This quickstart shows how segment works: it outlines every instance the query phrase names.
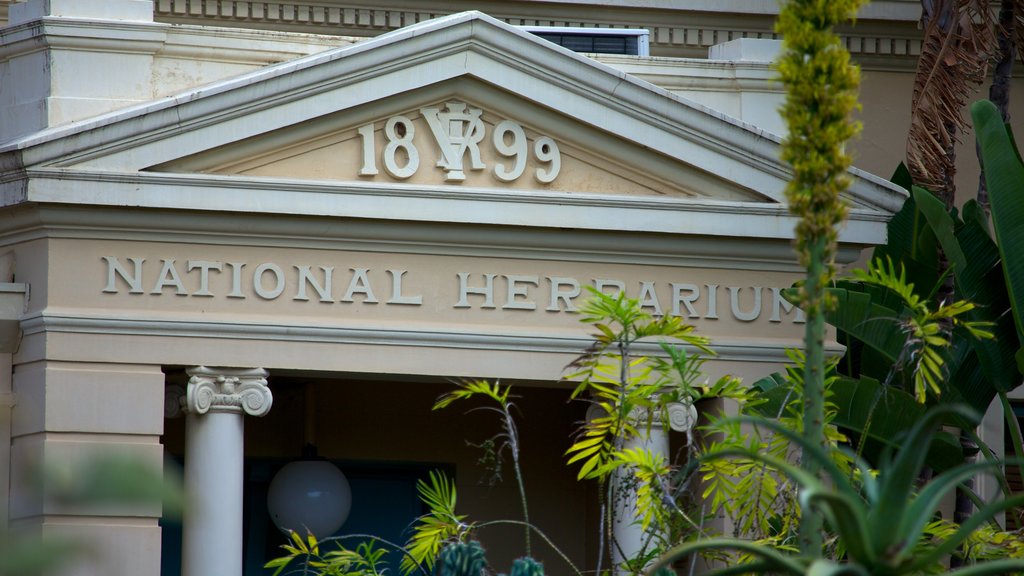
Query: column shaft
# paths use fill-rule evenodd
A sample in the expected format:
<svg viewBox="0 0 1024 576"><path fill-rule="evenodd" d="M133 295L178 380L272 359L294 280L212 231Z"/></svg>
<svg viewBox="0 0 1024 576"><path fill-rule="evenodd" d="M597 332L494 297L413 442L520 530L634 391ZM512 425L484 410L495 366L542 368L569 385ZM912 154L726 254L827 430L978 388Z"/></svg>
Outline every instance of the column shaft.
<svg viewBox="0 0 1024 576"><path fill-rule="evenodd" d="M643 549L645 541L650 538L650 534L645 533L637 520L636 491L633 481L632 469L620 469L612 480L615 493L615 500L613 504L613 535L615 542L612 552L615 566L627 559L634 558ZM668 458L669 450L669 439L666 431L661 425L651 425L649 437L637 437L626 440L623 447L627 449L642 448L656 455Z"/></svg>
<svg viewBox="0 0 1024 576"><path fill-rule="evenodd" d="M243 439L243 417L241 413L221 412L201 415L189 413L186 417L186 448L185 489L188 496L188 508L183 521L183 560L182 567L184 576L241 576L243 564L243 464L244 460Z"/></svg>
<svg viewBox="0 0 1024 576"><path fill-rule="evenodd" d="M613 542L612 557L616 566L629 559L636 558L645 547L650 550L649 541L658 535L650 532L656 528L652 526L646 533L642 528L637 518L637 495L633 470L629 468L620 468L612 479L613 501L612 506ZM648 424L644 419L648 417L642 410L631 416L635 421L637 429L642 431L640 436L628 438L624 441L624 449L643 449L668 461L670 460L668 428L678 432L689 432L697 421L697 413L691 403L670 402L665 407L666 412L664 420L657 418ZM614 573L623 573L621 569L616 568Z"/></svg>

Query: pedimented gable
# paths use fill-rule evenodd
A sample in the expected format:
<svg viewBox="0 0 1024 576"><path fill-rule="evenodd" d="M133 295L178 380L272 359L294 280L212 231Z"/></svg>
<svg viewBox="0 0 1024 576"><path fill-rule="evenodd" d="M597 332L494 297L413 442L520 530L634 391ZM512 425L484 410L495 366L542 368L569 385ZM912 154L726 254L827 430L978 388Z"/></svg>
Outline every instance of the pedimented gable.
<svg viewBox="0 0 1024 576"><path fill-rule="evenodd" d="M32 201L124 205L221 211L269 212L357 218L561 227L757 238L792 238L793 223L782 194L791 172L779 159L777 137L478 13L463 13L413 26L352 45L267 68L161 100L37 134L0 149L0 166L11 161L33 172L34 184L25 192L0 183L0 194ZM839 240L864 245L884 240L885 221L902 205L903 193L873 176L853 171L853 184L846 195L854 210Z"/></svg>
<svg viewBox="0 0 1024 576"><path fill-rule="evenodd" d="M330 115L150 168L155 171L328 181L508 189L633 196L658 196L764 202L767 198L724 179L649 150L553 110L541 109L525 100L469 79L450 82L444 97L437 97L438 89L424 91L422 99L413 93Z"/></svg>

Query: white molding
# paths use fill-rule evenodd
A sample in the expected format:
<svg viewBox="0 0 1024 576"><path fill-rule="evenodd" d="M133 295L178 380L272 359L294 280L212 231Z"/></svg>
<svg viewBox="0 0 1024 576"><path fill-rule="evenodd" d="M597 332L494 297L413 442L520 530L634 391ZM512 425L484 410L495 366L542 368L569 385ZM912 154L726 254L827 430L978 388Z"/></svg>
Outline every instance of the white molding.
<svg viewBox="0 0 1024 576"><path fill-rule="evenodd" d="M570 354L580 355L592 342L582 325L576 330L566 330L580 335L552 335L550 331L538 332L523 330L517 333L458 330L418 330L365 326L359 327L323 325L271 323L207 322L136 317L124 318L38 313L22 321L22 329L26 337L43 334L63 333L114 336L152 337L163 336L236 340L365 345L491 351ZM787 363L786 348L802 346L801 339L751 339L714 337L710 347L717 355L712 359L720 361ZM635 353L656 356L664 354L657 343L637 343ZM842 349L834 342L827 346L830 354Z"/></svg>
<svg viewBox="0 0 1024 576"><path fill-rule="evenodd" d="M334 219L251 213L242 224L234 214L226 213L61 205L46 205L10 214L8 232L0 238L0 247L46 238L107 240L353 251L406 254L565 261L761 271L801 272L789 240L751 242L741 238L693 236L684 242L666 235L525 227L452 226L439 223L366 220L345 220L343 224ZM840 248L839 261L847 264L860 255L859 247L846 245Z"/></svg>
<svg viewBox="0 0 1024 576"><path fill-rule="evenodd" d="M538 191L510 191L506 189L366 183L341 183L228 176L152 173L126 174L52 169L30 171L25 182L17 181L0 184L0 197L8 201L22 189L21 201L48 203L283 214L444 223L560 228L571 227L586 230L613 231L759 239L791 239L796 220L784 205L695 199L601 195ZM839 233L840 242L869 245L885 241L887 212L852 208L846 225Z"/></svg>
<svg viewBox="0 0 1024 576"><path fill-rule="evenodd" d="M48 16L36 21L29 22L3 29L3 41L0 45L0 59L7 59L22 54L39 50L45 47L78 50L94 50L130 54L155 54L161 47L171 26L167 24L153 23L109 21Z"/></svg>

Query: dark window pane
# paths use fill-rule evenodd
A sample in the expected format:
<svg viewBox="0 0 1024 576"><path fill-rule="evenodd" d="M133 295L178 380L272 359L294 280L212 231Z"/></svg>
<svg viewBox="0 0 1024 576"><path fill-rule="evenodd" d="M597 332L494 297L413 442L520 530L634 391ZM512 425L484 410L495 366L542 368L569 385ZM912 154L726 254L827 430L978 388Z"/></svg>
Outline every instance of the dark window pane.
<svg viewBox="0 0 1024 576"><path fill-rule="evenodd" d="M547 32L533 32L536 36L577 52L612 54L618 54L635 55L639 53L639 42L636 36L622 36L611 34L589 34L585 32L566 34Z"/></svg>

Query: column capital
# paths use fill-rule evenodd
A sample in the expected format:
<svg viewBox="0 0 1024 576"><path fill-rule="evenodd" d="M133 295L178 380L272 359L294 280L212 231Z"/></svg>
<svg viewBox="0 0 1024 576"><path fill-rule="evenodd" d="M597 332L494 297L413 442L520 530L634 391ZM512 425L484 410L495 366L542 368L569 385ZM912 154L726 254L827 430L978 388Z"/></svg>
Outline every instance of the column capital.
<svg viewBox="0 0 1024 576"><path fill-rule="evenodd" d="M689 432L697 422L698 416L695 406L688 402L669 402L664 406L667 413L667 423L672 430L678 432ZM635 407L629 414L630 420L636 425L646 425L650 414L650 409L642 407ZM595 403L588 408L586 418L592 420L606 415L605 410ZM650 423L653 428L661 429L664 425L661 419L655 418Z"/></svg>
<svg viewBox="0 0 1024 576"><path fill-rule="evenodd" d="M688 432L696 425L698 418L698 414L696 409L691 402L672 402L667 405L669 427L674 431L679 432Z"/></svg>
<svg viewBox="0 0 1024 576"><path fill-rule="evenodd" d="M255 416L265 416L272 406L272 395L266 380L268 372L261 368L231 368L198 366L185 370L189 376L183 409L190 414L204 414L208 412L230 412Z"/></svg>

